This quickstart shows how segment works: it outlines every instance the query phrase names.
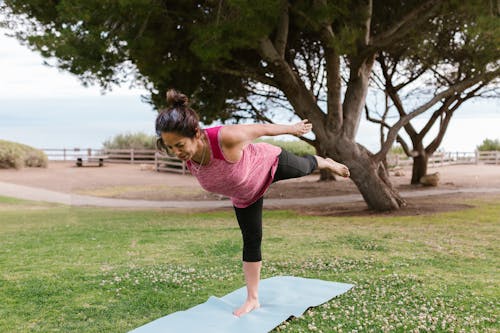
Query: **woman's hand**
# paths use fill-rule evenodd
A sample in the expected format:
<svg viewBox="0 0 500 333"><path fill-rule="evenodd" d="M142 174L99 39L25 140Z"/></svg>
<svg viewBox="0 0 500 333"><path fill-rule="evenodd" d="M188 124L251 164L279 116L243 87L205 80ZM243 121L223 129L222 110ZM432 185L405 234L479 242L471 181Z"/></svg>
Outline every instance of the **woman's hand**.
<svg viewBox="0 0 500 333"><path fill-rule="evenodd" d="M293 125L292 126L292 130L290 134L297 136L301 136L305 134L306 134L312 130L312 124L306 119L305 119L300 122Z"/></svg>

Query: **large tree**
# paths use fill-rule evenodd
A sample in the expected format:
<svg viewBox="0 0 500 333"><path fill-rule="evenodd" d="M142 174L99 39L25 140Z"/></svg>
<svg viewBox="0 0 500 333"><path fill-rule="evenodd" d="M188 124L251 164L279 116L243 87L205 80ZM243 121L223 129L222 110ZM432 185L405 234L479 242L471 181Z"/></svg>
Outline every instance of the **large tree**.
<svg viewBox="0 0 500 333"><path fill-rule="evenodd" d="M436 25L445 26L451 24L445 15L451 11L468 13L479 18L483 7L466 5L458 1L419 0L403 1L342 0L284 1L259 0L165 1L154 0L134 1L76 1L4 0L3 10L8 14L6 23L23 40L46 56L58 58L58 66L80 76L84 82L97 82L105 87L124 79L124 75L133 76L151 90L151 101L158 108L162 106L165 88L175 87L192 96L204 121L250 116L263 121L270 121L269 110L259 107L259 94L291 107L296 116L309 119L313 123L315 138L310 141L319 152L347 164L351 171L351 176L370 208L389 211L401 207L405 202L392 186L382 163L399 130L409 119L399 121L393 126L381 151L373 154L355 140L363 112L373 66L378 54L403 45L410 49L423 43L419 36L427 38ZM457 89L474 85L476 81L465 79L448 89L437 92L430 105L455 93ZM347 82L342 84L342 63L347 66ZM479 1L489 9L490 1Z"/></svg>
<svg viewBox="0 0 500 333"><path fill-rule="evenodd" d="M381 146L385 144L387 134L395 122L413 116L410 111L417 109L423 111L421 119L426 119L425 125L420 129L408 120L403 128L408 137L408 142L399 132L396 139L408 157L413 157L412 184L419 184L419 179L427 173L428 159L439 148L453 116L464 102L476 98L498 98L500 94L498 63L500 58L500 13L492 13L479 19L470 12L446 12L447 20L455 24L441 25L439 21L430 22L436 26L427 33L433 34L422 39L419 35L417 40L421 40L423 44L413 50L409 50L406 45L396 46L379 53L373 75L373 81L386 100L381 103L368 103L365 107L368 120L381 125ZM434 104L427 103L436 93L453 87L456 91ZM465 80L476 83L471 85L460 85ZM437 129L434 137L430 138L433 128ZM434 43L434 47L426 47L430 43ZM424 139L428 139L429 143L424 145Z"/></svg>

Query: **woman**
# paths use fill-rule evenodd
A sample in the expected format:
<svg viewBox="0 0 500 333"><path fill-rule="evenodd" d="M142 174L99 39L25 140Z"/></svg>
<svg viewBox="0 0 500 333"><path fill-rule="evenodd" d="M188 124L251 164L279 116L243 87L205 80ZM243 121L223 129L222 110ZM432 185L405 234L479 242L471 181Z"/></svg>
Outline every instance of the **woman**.
<svg viewBox="0 0 500 333"><path fill-rule="evenodd" d="M311 155L300 157L268 143L251 143L260 136L273 136L285 134L300 136L306 134L312 129L312 125L305 120L292 125L258 124L219 126L202 130L199 125L198 115L188 105L188 97L174 90L168 90L167 95L167 103L171 106L159 114L156 120L156 131L159 138L157 142L159 149L165 150L186 162L189 169L205 190L230 197L232 201L243 238L243 269L247 291L247 298L244 304L232 313L237 316L243 315L259 307L258 288L262 263L261 251L263 195L271 183L281 180L299 177L311 174L316 169L326 169L345 178L350 175L347 167L330 159Z"/></svg>

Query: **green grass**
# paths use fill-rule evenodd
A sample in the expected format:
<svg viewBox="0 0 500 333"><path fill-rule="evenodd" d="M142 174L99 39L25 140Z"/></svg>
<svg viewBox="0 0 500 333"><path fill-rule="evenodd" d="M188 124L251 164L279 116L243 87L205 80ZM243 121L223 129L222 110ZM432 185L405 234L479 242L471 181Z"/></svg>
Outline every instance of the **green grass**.
<svg viewBox="0 0 500 333"><path fill-rule="evenodd" d="M240 263L241 235L231 211L185 214L162 211L134 211L80 208L41 204L0 197L0 332L124 332L172 312L186 309L203 302L211 295L222 296L244 285ZM263 278L278 275L294 275L356 284L355 288L323 305L308 311L305 315L282 324L276 331L291 332L413 332L495 332L499 330L499 257L500 202L498 198L474 202L477 208L428 216L402 217L308 217L285 211L265 212L263 251L264 257Z"/></svg>

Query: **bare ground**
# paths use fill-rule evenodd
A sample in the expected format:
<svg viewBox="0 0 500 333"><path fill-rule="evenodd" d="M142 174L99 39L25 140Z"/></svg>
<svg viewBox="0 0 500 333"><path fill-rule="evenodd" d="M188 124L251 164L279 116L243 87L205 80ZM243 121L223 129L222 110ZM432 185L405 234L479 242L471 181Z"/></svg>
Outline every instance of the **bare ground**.
<svg viewBox="0 0 500 333"><path fill-rule="evenodd" d="M52 162L47 169L29 168L18 170L8 170L0 169L0 181L63 192L115 198L155 200L204 200L225 199L220 196L206 192L200 188L195 178L191 176L172 173L159 173L143 165L117 164L108 164L103 167L77 167L71 162ZM442 211L451 211L471 207L471 199L478 198L478 194L460 194L413 198L408 198L408 206L397 212L385 213L377 213L369 210L364 202L342 203L333 203L329 205L303 207L298 210L304 214L345 216L350 215L371 215L375 214L408 215L430 214ZM341 195L359 193L351 179L340 179L330 182L318 182L319 175L312 175L298 179L284 181L273 184L267 193L265 198L298 198ZM429 168L429 173L440 172L440 185L436 188L443 189L489 188L500 188L500 165L483 165L465 165L445 166ZM411 170L403 169L404 175L397 177L391 172L391 181L399 191L421 191L425 187L410 185ZM500 199L500 193L494 194L480 194L482 198Z"/></svg>

